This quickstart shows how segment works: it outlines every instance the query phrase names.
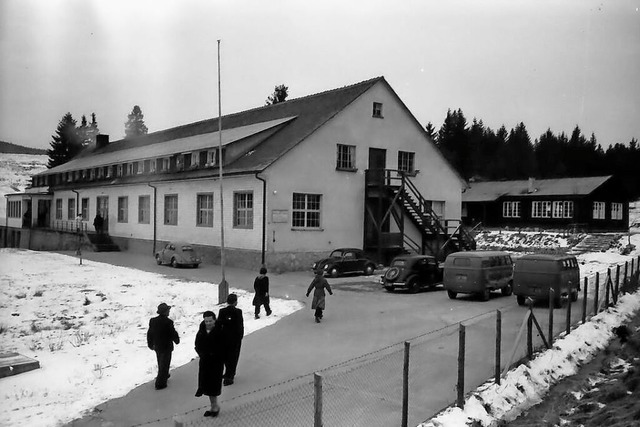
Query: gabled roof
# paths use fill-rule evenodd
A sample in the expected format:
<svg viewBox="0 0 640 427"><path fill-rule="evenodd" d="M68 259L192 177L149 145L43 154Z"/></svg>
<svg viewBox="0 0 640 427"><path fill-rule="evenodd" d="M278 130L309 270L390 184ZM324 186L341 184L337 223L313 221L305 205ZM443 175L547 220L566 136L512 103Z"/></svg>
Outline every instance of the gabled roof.
<svg viewBox="0 0 640 427"><path fill-rule="evenodd" d="M261 171L306 138L378 82L386 82L383 77L377 77L360 83L304 97L228 115L222 117L222 137L227 143L251 136L270 128L281 126L279 130L266 138L251 151L225 166L225 174ZM215 118L164 130L135 138L115 141L103 148L89 148L69 162L38 174L43 175L81 169L120 162L139 160L145 157L160 157L164 152L181 153L193 149L194 144L203 150L202 141L210 141L209 147L214 148L218 146L218 119Z"/></svg>
<svg viewBox="0 0 640 427"><path fill-rule="evenodd" d="M577 196L589 195L613 176L609 175L606 176L570 178L520 180L506 181L497 181L475 182L470 183L468 188L462 195L462 202L483 202L494 201L502 197L508 196L529 197L552 196L570 195Z"/></svg>

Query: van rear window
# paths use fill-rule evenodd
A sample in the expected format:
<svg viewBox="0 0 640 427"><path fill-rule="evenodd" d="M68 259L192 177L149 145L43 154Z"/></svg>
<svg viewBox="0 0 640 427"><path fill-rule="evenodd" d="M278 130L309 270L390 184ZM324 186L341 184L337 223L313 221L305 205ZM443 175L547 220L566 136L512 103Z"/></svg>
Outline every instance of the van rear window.
<svg viewBox="0 0 640 427"><path fill-rule="evenodd" d="M453 265L458 266L469 266L470 264L470 259L468 258L454 258L453 263Z"/></svg>

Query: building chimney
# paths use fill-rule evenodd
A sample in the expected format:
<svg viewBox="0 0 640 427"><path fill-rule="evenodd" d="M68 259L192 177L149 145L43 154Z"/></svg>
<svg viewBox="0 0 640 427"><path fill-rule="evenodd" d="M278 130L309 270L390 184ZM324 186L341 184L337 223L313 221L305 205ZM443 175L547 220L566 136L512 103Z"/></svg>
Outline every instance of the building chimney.
<svg viewBox="0 0 640 427"><path fill-rule="evenodd" d="M528 189L527 191L529 194L534 192L536 191L534 187L535 182L535 178L531 177L529 177L528 180Z"/></svg>
<svg viewBox="0 0 640 427"><path fill-rule="evenodd" d="M96 148L99 149L105 147L109 144L109 135L103 134L98 134L96 137Z"/></svg>

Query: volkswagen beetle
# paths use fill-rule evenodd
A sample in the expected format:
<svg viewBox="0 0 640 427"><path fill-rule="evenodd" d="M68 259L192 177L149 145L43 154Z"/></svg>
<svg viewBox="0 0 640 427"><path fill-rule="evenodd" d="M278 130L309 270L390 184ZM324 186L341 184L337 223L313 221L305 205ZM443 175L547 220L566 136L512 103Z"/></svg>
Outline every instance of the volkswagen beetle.
<svg viewBox="0 0 640 427"><path fill-rule="evenodd" d="M332 251L330 255L326 258L319 260L312 265L313 271L321 270L325 276L337 277L343 274L354 273L369 275L373 274L376 267L376 263L366 256L362 250L353 248L340 248Z"/></svg>
<svg viewBox="0 0 640 427"><path fill-rule="evenodd" d="M187 265L197 268L201 262L201 258L190 244L182 242L171 242L166 244L164 248L155 254L155 258L158 265L165 264L169 264L175 268Z"/></svg>

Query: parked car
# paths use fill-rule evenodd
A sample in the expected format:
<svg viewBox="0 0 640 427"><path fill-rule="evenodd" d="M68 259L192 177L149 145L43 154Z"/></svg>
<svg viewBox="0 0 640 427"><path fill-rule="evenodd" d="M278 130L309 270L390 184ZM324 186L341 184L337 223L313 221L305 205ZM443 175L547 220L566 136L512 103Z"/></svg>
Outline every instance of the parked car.
<svg viewBox="0 0 640 427"><path fill-rule="evenodd" d="M442 282L442 270L434 257L425 255L401 255L394 258L391 263L389 268L381 278L383 286L387 291L392 292L398 289L408 289L412 294L425 287L434 287Z"/></svg>
<svg viewBox="0 0 640 427"><path fill-rule="evenodd" d="M549 299L550 288L554 290L554 297L553 304L557 307L561 306L562 302L568 298L575 302L578 298L578 292L580 288L579 266L575 256L567 255L533 254L523 256L516 261L514 269L514 291L519 305L524 305L527 297L534 299Z"/></svg>
<svg viewBox="0 0 640 427"><path fill-rule="evenodd" d="M314 271L321 269L325 276L337 277L340 275L350 273L361 273L367 275L372 275L376 267L376 263L366 256L362 250L353 248L340 248L332 251L329 256L318 261L311 266Z"/></svg>
<svg viewBox="0 0 640 427"><path fill-rule="evenodd" d="M170 242L161 250L155 253L155 258L158 265L165 264L170 264L175 268L187 265L197 268L201 262L201 258L190 244L181 242Z"/></svg>
<svg viewBox="0 0 640 427"><path fill-rule="evenodd" d="M458 293L475 294L480 295L483 301L488 301L492 291L500 290L504 296L512 295L513 283L513 261L508 253L501 251L463 251L449 254L445 260L444 266L443 283L450 299L455 299Z"/></svg>

